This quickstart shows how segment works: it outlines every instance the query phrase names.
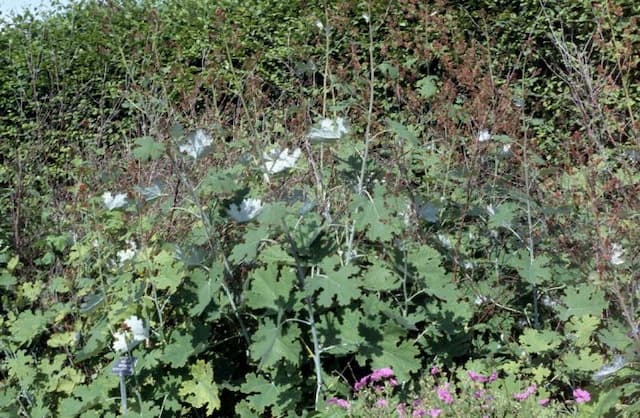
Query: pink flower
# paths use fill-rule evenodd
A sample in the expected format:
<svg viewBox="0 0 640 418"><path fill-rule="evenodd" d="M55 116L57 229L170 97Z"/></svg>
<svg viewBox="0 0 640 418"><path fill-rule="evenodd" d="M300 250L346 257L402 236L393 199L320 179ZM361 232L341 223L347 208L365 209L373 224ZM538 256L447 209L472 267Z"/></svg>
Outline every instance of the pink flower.
<svg viewBox="0 0 640 418"><path fill-rule="evenodd" d="M437 417L441 414L442 410L441 409L433 408L428 411L430 417Z"/></svg>
<svg viewBox="0 0 640 418"><path fill-rule="evenodd" d="M376 401L375 406L379 408L385 408L388 406L388 402L386 399L382 398Z"/></svg>
<svg viewBox="0 0 640 418"><path fill-rule="evenodd" d="M361 390L362 388L366 386L369 381L370 377L370 375L367 375L362 378L357 382L356 382L354 386L354 390L357 391Z"/></svg>
<svg viewBox="0 0 640 418"><path fill-rule="evenodd" d="M335 405L342 408L346 409L350 409L350 403L346 400L334 397L329 399L325 402L329 405Z"/></svg>
<svg viewBox="0 0 640 418"><path fill-rule="evenodd" d="M589 392L580 388L576 388L573 392L574 400L575 398L576 403L585 403L590 401L591 397Z"/></svg>
<svg viewBox="0 0 640 418"><path fill-rule="evenodd" d="M394 376L394 371L390 368L382 368L373 371L370 376L371 381L372 381L376 382L382 379L387 378Z"/></svg>
<svg viewBox="0 0 640 418"><path fill-rule="evenodd" d="M468 371L468 374L472 381L476 382L477 383L484 383L488 381L488 378L473 371Z"/></svg>
<svg viewBox="0 0 640 418"><path fill-rule="evenodd" d="M448 383L446 383L444 387L442 387L438 388L437 393L438 398L441 400L446 404L450 404L454 401L452 396L449 392L447 388L448 388Z"/></svg>
<svg viewBox="0 0 640 418"><path fill-rule="evenodd" d="M370 375L365 376L355 383L354 388L355 391L359 391L369 383L372 382L376 382L386 378L391 378L389 382L392 386L396 386L398 383L393 377L394 373L391 368L382 368L374 370ZM380 386L375 389L382 389Z"/></svg>
<svg viewBox="0 0 640 418"><path fill-rule="evenodd" d="M550 399L548 398L544 398L546 399L542 399L538 400L538 404L543 407L547 407L550 402Z"/></svg>
<svg viewBox="0 0 640 418"><path fill-rule="evenodd" d="M517 393L513 395L515 399L519 401L523 401L533 394L537 391L537 384L533 384L531 385L525 389L525 391L521 393Z"/></svg>
<svg viewBox="0 0 640 418"><path fill-rule="evenodd" d="M420 408L413 411L412 416L413 417L421 417L426 416L426 412L425 409Z"/></svg>
<svg viewBox="0 0 640 418"><path fill-rule="evenodd" d="M493 381L497 380L498 376L498 373L495 371L493 371L489 378L489 382L493 382Z"/></svg>
<svg viewBox="0 0 640 418"><path fill-rule="evenodd" d="M437 366L433 366L430 371L431 376L432 375L435 375L439 373L440 371L438 367Z"/></svg>
<svg viewBox="0 0 640 418"><path fill-rule="evenodd" d="M396 408L397 413L399 418L405 418L405 414L406 412L404 403L399 403Z"/></svg>

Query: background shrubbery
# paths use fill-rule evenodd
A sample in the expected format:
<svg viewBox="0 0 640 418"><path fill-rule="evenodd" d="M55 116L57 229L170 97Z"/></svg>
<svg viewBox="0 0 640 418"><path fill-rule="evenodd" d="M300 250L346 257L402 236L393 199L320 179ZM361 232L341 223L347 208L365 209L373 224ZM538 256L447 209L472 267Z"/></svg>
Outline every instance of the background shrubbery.
<svg viewBox="0 0 640 418"><path fill-rule="evenodd" d="M640 340L638 314L639 107L640 7L635 1L573 2L391 2L235 0L139 1L120 0L59 6L54 14L17 16L0 28L0 222L1 373L0 409L10 416L116 416L120 407L119 379L111 373L112 363L123 354L114 351L114 335L131 335L124 321L136 315L148 329L129 354L137 358L136 375L126 378L131 416L304 416L395 416L405 414L556 416L634 416L638 413L637 358ZM259 198L262 210L248 222L238 222L227 209ZM354 384L377 369L394 372L384 386L354 390ZM285 148L297 155L280 173L271 166Z"/></svg>

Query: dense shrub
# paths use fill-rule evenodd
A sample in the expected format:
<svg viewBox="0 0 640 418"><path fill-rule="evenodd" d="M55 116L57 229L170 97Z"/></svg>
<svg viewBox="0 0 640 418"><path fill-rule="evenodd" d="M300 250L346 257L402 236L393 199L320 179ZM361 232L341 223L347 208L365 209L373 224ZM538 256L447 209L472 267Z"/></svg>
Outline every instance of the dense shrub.
<svg viewBox="0 0 640 418"><path fill-rule="evenodd" d="M79 2L47 15L22 14L0 29L0 153L0 206L6 215L0 224L1 345L4 355L0 404L7 415L114 416L121 407L119 382L126 383L129 415L352 416L514 414L518 416L636 414L637 284L638 136L638 35L635 1L607 2L597 9L589 2L464 2L353 2L257 1L147 1ZM111 372L120 358L136 357L133 375L119 378Z"/></svg>

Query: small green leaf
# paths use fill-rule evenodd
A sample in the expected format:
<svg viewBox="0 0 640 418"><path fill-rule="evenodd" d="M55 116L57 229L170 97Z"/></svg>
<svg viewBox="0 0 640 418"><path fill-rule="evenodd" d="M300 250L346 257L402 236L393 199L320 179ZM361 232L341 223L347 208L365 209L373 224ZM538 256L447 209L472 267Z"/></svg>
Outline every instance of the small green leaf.
<svg viewBox="0 0 640 418"><path fill-rule="evenodd" d="M518 207L515 203L511 202L506 202L499 205L494 209L492 214L490 213L488 224L487 226L491 229L495 229L511 227L514 219L517 215Z"/></svg>
<svg viewBox="0 0 640 418"><path fill-rule="evenodd" d="M155 140L149 136L135 138L134 142L136 146L133 150L133 154L137 159L142 161L153 160L157 159L163 154L165 150L165 145Z"/></svg>
<svg viewBox="0 0 640 418"><path fill-rule="evenodd" d="M398 70L395 66L388 62L384 62L380 64L379 63L378 68L383 75L387 76L393 80L394 80L398 79L399 75L399 71Z"/></svg>
<svg viewBox="0 0 640 418"><path fill-rule="evenodd" d="M578 354L571 352L565 354L562 358L561 364L562 364L569 370L587 372L593 372L601 368L603 364L601 355L596 353L592 353L589 348L582 348Z"/></svg>
<svg viewBox="0 0 640 418"><path fill-rule="evenodd" d="M427 76L417 81L416 85L418 92L423 98L427 100L431 98L438 92L438 88L437 84L438 78L435 76Z"/></svg>
<svg viewBox="0 0 640 418"><path fill-rule="evenodd" d="M195 364L190 367L190 372L193 379L183 381L178 394L183 398L184 401L197 408L201 408L206 405L207 415L211 416L214 411L220 408L220 401L218 395L218 388L214 380L213 371L211 365L202 360L198 360Z"/></svg>
<svg viewBox="0 0 640 418"><path fill-rule="evenodd" d="M247 306L257 309L269 309L277 311L286 307L289 302L294 286L296 280L295 273L292 268L286 267L280 270L278 269L276 264L268 264L266 267L254 270L251 275L251 280L249 289L246 293L245 299Z"/></svg>
<svg viewBox="0 0 640 418"><path fill-rule="evenodd" d="M216 293L220 288L223 275L223 267L218 264L211 267L209 273L205 272L204 270L196 269L190 272L190 280L196 285L196 292L198 300L196 304L191 308L190 313L193 316L197 316L204 312Z"/></svg>
<svg viewBox="0 0 640 418"><path fill-rule="evenodd" d="M416 372L420 369L421 365L418 359L420 353L418 349L411 340L404 340L403 336L406 331L393 325L389 325L384 328L382 336L385 338L380 342L375 344L368 340L357 356L359 363L368 358L372 360L371 368L376 368L391 367L397 377L398 381L403 382L409 381L411 372Z"/></svg>
<svg viewBox="0 0 640 418"><path fill-rule="evenodd" d="M15 285L17 282L16 278L7 271L6 270L1 272L0 273L0 287L3 287L8 288Z"/></svg>
<svg viewBox="0 0 640 418"><path fill-rule="evenodd" d="M103 294L102 291L98 291L97 293L89 295L85 297L80 305L80 309L81 313L89 313L105 300L104 292Z"/></svg>
<svg viewBox="0 0 640 418"><path fill-rule="evenodd" d="M355 352L361 344L365 342L363 336L358 332L361 325L362 314L360 311L350 310L345 310L342 316L342 322L338 323L338 335L341 345L341 350L348 352Z"/></svg>
<svg viewBox="0 0 640 418"><path fill-rule="evenodd" d="M585 283L574 287L570 287L565 290L565 295L561 299L566 308L558 313L561 320L566 321L572 316L578 316L591 315L599 317L608 305L603 291L591 285Z"/></svg>
<svg viewBox="0 0 640 418"><path fill-rule="evenodd" d="M527 328L521 336L520 335L519 341L523 349L530 353L538 353L555 349L562 343L562 336L557 332L549 330L538 330L531 328Z"/></svg>
<svg viewBox="0 0 640 418"><path fill-rule="evenodd" d="M182 263L175 259L172 254L165 250L161 250L157 255L153 257L153 266L157 273L150 277L151 282L155 284L157 288L163 290L167 289L171 293L175 293L177 287L181 284L184 277L184 272Z"/></svg>
<svg viewBox="0 0 640 418"><path fill-rule="evenodd" d="M171 343L164 348L164 356L163 361L175 368L184 366L194 350L192 339L190 335L181 333L180 331L174 331L174 332L171 338Z"/></svg>
<svg viewBox="0 0 640 418"><path fill-rule="evenodd" d="M46 344L50 347L67 347L75 345L75 340L76 332L70 331L68 332L54 333L48 340Z"/></svg>
<svg viewBox="0 0 640 418"><path fill-rule="evenodd" d="M259 216L259 221L261 224L274 226L281 227L284 218L288 212L288 207L282 202L274 202L272 203L265 204Z"/></svg>
<svg viewBox="0 0 640 418"><path fill-rule="evenodd" d="M17 255L13 257L7 262L7 269L9 272L13 272L19 264L19 258Z"/></svg>
<svg viewBox="0 0 640 418"><path fill-rule="evenodd" d="M277 403L280 393L289 388L288 386L278 387L272 382L268 381L263 377L250 373L246 375L246 382L242 384L240 391L246 394L256 394L246 397L253 409L262 415L266 408Z"/></svg>
<svg viewBox="0 0 640 418"><path fill-rule="evenodd" d="M30 310L26 310L21 312L14 322L10 326L11 339L19 344L29 343L42 332L45 330L50 320L54 318L56 314L53 310L48 310L43 313L43 312L36 310L35 313Z"/></svg>
<svg viewBox="0 0 640 418"><path fill-rule="evenodd" d="M399 284L399 278L393 272L386 268L382 262L378 260L374 260L373 265L369 267L363 276L363 287L376 291L388 291L396 289Z"/></svg>
<svg viewBox="0 0 640 418"><path fill-rule="evenodd" d="M301 348L299 341L301 334L299 327L295 324L291 324L284 327L276 325L272 319L266 318L258 330L254 333L252 338L254 342L250 345L251 356L255 361L260 361L260 366L267 368L274 366L279 360L287 360L292 364L297 366L299 364Z"/></svg>
<svg viewBox="0 0 640 418"><path fill-rule="evenodd" d="M418 145L418 141L416 133L406 127L402 124L390 119L386 120L390 130L398 137L401 139L407 140L411 145Z"/></svg>
<svg viewBox="0 0 640 418"><path fill-rule="evenodd" d="M229 260L236 264L239 264L244 261L254 260L257 255L258 246L262 240L268 239L269 234L269 230L265 227L256 228L255 226L248 226L244 236L243 241L234 246L229 256Z"/></svg>
<svg viewBox="0 0 640 418"><path fill-rule="evenodd" d="M608 321L609 323L607 328L601 329L598 333L598 340L603 344L607 345L612 350L623 352L633 343L633 339L627 334L627 328L619 322L615 321Z"/></svg>
<svg viewBox="0 0 640 418"><path fill-rule="evenodd" d="M441 265L441 255L437 250L427 245L424 245L410 250L407 256L407 261L414 267L417 274L422 280L425 292L443 300L449 300L457 302L460 295L449 274L445 271ZM405 268L402 265L398 267Z"/></svg>
<svg viewBox="0 0 640 418"><path fill-rule="evenodd" d="M136 190L142 195L146 202L149 202L164 196L168 196L168 194L163 192L166 187L164 183L160 180L154 180L151 185L146 187L136 186Z"/></svg>
<svg viewBox="0 0 640 418"><path fill-rule="evenodd" d="M283 249L281 245L277 244L275 245L271 245L261 250L257 260L267 264L275 263L277 264L296 265L293 257Z"/></svg>
<svg viewBox="0 0 640 418"><path fill-rule="evenodd" d="M516 269L523 280L532 285L538 285L551 279L551 271L548 266L550 260L549 257L543 254L538 256L531 260L527 251L523 250L519 251L507 261L510 266Z"/></svg>
<svg viewBox="0 0 640 418"><path fill-rule="evenodd" d="M310 279L307 283L307 291L312 293L319 290L317 301L321 306L328 307L332 305L335 297L338 304L343 305L349 304L351 300L356 299L360 296L360 279L354 276L359 272L359 268L353 265L346 265L334 270L337 261L335 256L324 260L321 266L323 273Z"/></svg>
<svg viewBox="0 0 640 418"><path fill-rule="evenodd" d="M569 322L565 326L565 333L573 337L574 344L578 347L585 347L589 345L593 334L600 324L600 320L592 315L587 315L583 316L573 316Z"/></svg>

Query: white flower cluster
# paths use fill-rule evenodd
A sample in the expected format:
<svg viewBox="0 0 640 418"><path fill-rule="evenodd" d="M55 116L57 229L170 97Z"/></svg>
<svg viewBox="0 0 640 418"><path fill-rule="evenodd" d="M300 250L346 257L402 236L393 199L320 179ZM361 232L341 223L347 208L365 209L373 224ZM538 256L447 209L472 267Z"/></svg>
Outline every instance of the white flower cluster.
<svg viewBox="0 0 640 418"><path fill-rule="evenodd" d="M259 199L250 198L248 199L244 199L239 206L235 203L230 205L228 209L228 214L237 222L242 223L247 222L255 218L259 214L263 207L263 202Z"/></svg>
<svg viewBox="0 0 640 418"><path fill-rule="evenodd" d="M113 334L114 339L113 350L117 352L128 352L141 342L146 340L149 336L149 331L148 327L145 327L143 321L134 315L126 319L123 324L122 330L118 331Z"/></svg>
<svg viewBox="0 0 640 418"><path fill-rule="evenodd" d="M620 265L624 263L625 261L623 257L624 253L625 252L623 248L620 244L615 243L611 245L610 254L610 260L611 264L616 265Z"/></svg>
<svg viewBox="0 0 640 418"><path fill-rule="evenodd" d="M481 130L480 130L477 136L477 140L480 142L486 142L492 139L492 136L488 129L483 129Z"/></svg>
<svg viewBox="0 0 640 418"><path fill-rule="evenodd" d="M197 130L188 135L187 142L179 146L179 151L187 154L193 158L196 159L202 155L205 151L213 142L212 138L205 130L201 129L197 129Z"/></svg>
<svg viewBox="0 0 640 418"><path fill-rule="evenodd" d="M313 142L335 141L340 139L350 131L345 120L341 117L337 117L336 120L327 118L321 120L316 126L312 127L307 137Z"/></svg>
<svg viewBox="0 0 640 418"><path fill-rule="evenodd" d="M110 191L103 193L102 199L105 206L108 210L112 210L124 207L127 203L127 195L123 193L119 193L114 196Z"/></svg>
<svg viewBox="0 0 640 418"><path fill-rule="evenodd" d="M118 258L118 265L121 266L127 261L132 260L135 256L137 252L137 246L134 240L128 240L127 243L128 247L127 249L118 251L116 255Z"/></svg>
<svg viewBox="0 0 640 418"><path fill-rule="evenodd" d="M263 153L263 158L266 170L269 174L276 174L294 167L301 154L301 149L297 148L290 152L288 148L281 150L278 148Z"/></svg>

